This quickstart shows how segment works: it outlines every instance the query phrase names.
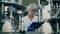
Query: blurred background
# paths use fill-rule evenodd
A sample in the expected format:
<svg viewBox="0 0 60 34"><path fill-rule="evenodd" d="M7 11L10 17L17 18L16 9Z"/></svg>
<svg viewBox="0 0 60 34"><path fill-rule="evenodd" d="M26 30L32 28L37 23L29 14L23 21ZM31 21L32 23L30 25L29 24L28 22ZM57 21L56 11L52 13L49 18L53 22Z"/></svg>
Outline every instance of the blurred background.
<svg viewBox="0 0 60 34"><path fill-rule="evenodd" d="M48 19L48 21L51 25L52 26L52 33L54 34L54 33L59 33L60 34L60 0L0 0L0 32L19 32L21 30L22 26L21 26L21 23L22 23L22 17L23 17L27 15L27 12L26 9L28 5L29 5L30 3L36 3L38 6L39 7L39 10L37 10L37 12L35 13L36 16L38 16L39 19L38 21L42 21L43 19ZM50 10L48 12L45 13L45 12L43 12L44 9L43 9L44 7L47 6L47 8L45 10ZM49 17L51 17L50 19ZM48 15L46 16L46 15ZM48 17L46 18L46 17ZM6 30L4 31L4 30ZM47 14L46 13L47 13ZM50 16L49 16L50 15ZM9 31L10 30L10 31Z"/></svg>

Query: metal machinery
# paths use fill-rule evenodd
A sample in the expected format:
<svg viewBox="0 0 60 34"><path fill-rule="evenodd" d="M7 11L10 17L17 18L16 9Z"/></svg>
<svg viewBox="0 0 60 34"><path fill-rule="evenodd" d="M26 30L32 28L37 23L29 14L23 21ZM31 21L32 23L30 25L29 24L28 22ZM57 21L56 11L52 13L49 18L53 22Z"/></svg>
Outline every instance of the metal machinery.
<svg viewBox="0 0 60 34"><path fill-rule="evenodd" d="M0 0L0 33L2 31L2 27L5 22L6 21L10 22L10 23L13 28L12 27L13 32L18 32L21 28L23 26L20 26L22 22L21 19L23 17L23 13L25 10L24 11L25 7L23 6L22 5L22 0ZM60 9L59 5L60 7L60 1L58 0L50 0L51 2L50 1L51 5L51 19L48 21L51 23L53 30L53 31L57 33L60 31L60 27L59 29L60 25L60 22L59 24L60 21L59 22L60 19L60 15L58 14L60 14L59 10L60 12L59 8ZM42 14L43 16L42 11L42 9L39 8L38 14L39 12L38 16L39 20L38 19L39 22L42 21L42 16L43 18ZM36 34L38 34L36 33L40 34L40 32L27 32L24 34L30 34L28 33ZM40 7L40 2L41 4L40 0L38 0L38 4ZM49 3L45 4L46 5ZM56 33L52 33L54 34ZM53 16L55 17L52 17ZM41 18L41 19L40 20L40 18Z"/></svg>
<svg viewBox="0 0 60 34"><path fill-rule="evenodd" d="M55 17L53 19L52 17L52 22L51 22L54 32L59 33L60 31L60 20L59 22L60 18L60 0L52 0L51 2L51 6L52 12L51 10L52 14L50 15ZM54 25L53 26L53 24L54 24Z"/></svg>
<svg viewBox="0 0 60 34"><path fill-rule="evenodd" d="M50 0L51 10L50 14L51 18L50 20L49 18L49 22L50 22L53 29L52 28L53 32L51 33L56 34L60 34L59 31L60 33L60 20L59 22L60 18L60 0ZM46 4L45 3L45 5L46 5Z"/></svg>
<svg viewBox="0 0 60 34"><path fill-rule="evenodd" d="M19 26L19 25L21 22L21 20L22 14L25 8L26 7L22 6L22 0L0 0L0 25L1 23L0 27L0 31L2 31L2 27L5 21L9 21L12 27L13 27L12 31L14 28L14 32L19 29L20 29ZM8 25L7 24L7 26L8 26Z"/></svg>
<svg viewBox="0 0 60 34"><path fill-rule="evenodd" d="M53 31L52 34L60 34L60 21L59 20L60 20L60 0L50 0L50 5L51 5L51 13L50 13L51 19L49 19L49 21L53 29L52 29ZM41 3L42 5L47 5L48 4L48 2L46 4L44 3L43 2L47 2L42 0L38 0L38 4L40 6ZM40 18L42 18L43 16L42 16L43 15L41 9L39 9L39 17L41 17L39 18L39 21L41 21L42 19L40 19ZM43 1L43 2L42 1Z"/></svg>

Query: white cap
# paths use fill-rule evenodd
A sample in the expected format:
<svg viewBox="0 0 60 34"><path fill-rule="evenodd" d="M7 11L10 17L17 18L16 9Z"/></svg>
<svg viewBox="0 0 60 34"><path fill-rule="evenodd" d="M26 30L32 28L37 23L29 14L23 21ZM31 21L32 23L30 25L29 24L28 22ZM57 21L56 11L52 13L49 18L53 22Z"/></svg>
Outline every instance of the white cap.
<svg viewBox="0 0 60 34"><path fill-rule="evenodd" d="M33 3L32 3L28 5L27 10L28 11L30 10L28 9L33 9L37 10L38 8L37 4Z"/></svg>

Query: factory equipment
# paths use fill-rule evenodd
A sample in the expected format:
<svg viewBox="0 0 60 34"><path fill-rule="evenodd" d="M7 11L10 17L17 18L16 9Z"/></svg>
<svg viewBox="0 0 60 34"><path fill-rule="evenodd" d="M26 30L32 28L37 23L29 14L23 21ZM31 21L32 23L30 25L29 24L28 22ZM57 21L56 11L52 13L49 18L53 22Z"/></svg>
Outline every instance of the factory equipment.
<svg viewBox="0 0 60 34"><path fill-rule="evenodd" d="M19 28L18 24L20 23L19 20L19 15L21 18L22 14L21 16L18 12L20 9L22 13L23 12L25 8L26 7L22 6L21 0L2 0L0 1L1 9L2 9L1 12L2 13L1 16L4 17L0 19L2 23L3 22L4 23L1 27L3 31L4 32L19 32L15 30L19 30ZM3 26L6 25L5 27ZM21 20L21 19L20 18L20 20ZM7 29L8 29L8 30L7 31ZM10 30L11 31L9 31L9 30Z"/></svg>
<svg viewBox="0 0 60 34"><path fill-rule="evenodd" d="M23 12L25 8L24 6L22 6L21 0L16 0L16 1L15 0L0 0L0 4L1 6L0 6L1 8L0 8L0 24L1 24L1 30L2 30L2 27L4 25L4 23L8 23L6 25L8 25L9 24L9 26L6 27L6 28L9 27L8 30L10 30L10 31L6 31L6 32L17 32L22 29L21 23L22 23L22 20L21 19L23 17ZM60 14L60 12L59 12L60 10L59 11L60 7L59 6L60 6L60 1L59 0L53 0L53 1L51 0L51 8L52 10L51 10L51 19L49 19L50 24L51 23L54 32L56 31L56 32L59 32L60 31L60 23L59 23L60 21L59 20L60 20L60 17L59 17L60 15L59 14ZM39 7L39 11L38 11L38 17L39 18L38 21L40 22L40 21L42 21L43 14L42 14L42 9L40 9L41 7ZM40 0L38 0L38 4L40 6L40 3L43 3ZM48 2L45 2L45 4L44 3L42 5L47 5L48 4ZM39 34L41 33L39 32ZM9 26L11 26L9 27ZM12 27L10 28L10 27ZM13 29L11 30L11 29ZM47 3L47 4L46 4ZM5 26L4 26L5 27ZM6 29L7 30L7 29ZM35 32L34 33L35 33Z"/></svg>
<svg viewBox="0 0 60 34"><path fill-rule="evenodd" d="M60 0L51 0L51 10L52 8L51 14L52 22L51 22L54 32L60 32L59 29L60 31L59 25L60 27L60 20L59 22L60 18ZM54 24L54 25L53 26L53 24Z"/></svg>
<svg viewBox="0 0 60 34"><path fill-rule="evenodd" d="M60 30L59 25L60 27L59 23L60 21L59 22L60 18L60 14L59 16L60 12L60 6L59 8L60 4L60 1L58 0L50 0L50 2L46 2L44 3L45 0L42 0L37 4L40 5L39 3L41 3L44 7L46 5L50 3L50 5L51 11L49 12L51 17L52 18L48 19L48 21L51 25L52 26L52 30L55 32L60 32ZM43 19L40 19L41 18L44 17L46 17L42 15L44 14L41 13L44 13L39 10L39 16L40 16L39 20L40 18L39 22L41 20ZM47 17L48 17L50 16L46 16ZM48 15L47 13L46 15ZM42 1L43 1L43 2L42 3ZM48 6L48 8L49 8L49 7ZM46 8L46 10L47 10L47 9ZM46 4L46 3L47 3L47 4Z"/></svg>
<svg viewBox="0 0 60 34"><path fill-rule="evenodd" d="M49 23L50 23L53 29L51 29L55 32L60 32L60 26L59 28L60 24L60 20L59 22L60 18L60 0L50 0L51 10L49 13L50 13L51 19L49 19ZM49 4L48 3L48 2L43 3L45 2L41 2L46 0L40 0L42 1L40 2L43 6ZM39 13L41 14L40 11ZM47 3L48 4L46 4L46 3ZM49 8L49 7L48 6L48 8ZM42 15L43 17L43 14Z"/></svg>

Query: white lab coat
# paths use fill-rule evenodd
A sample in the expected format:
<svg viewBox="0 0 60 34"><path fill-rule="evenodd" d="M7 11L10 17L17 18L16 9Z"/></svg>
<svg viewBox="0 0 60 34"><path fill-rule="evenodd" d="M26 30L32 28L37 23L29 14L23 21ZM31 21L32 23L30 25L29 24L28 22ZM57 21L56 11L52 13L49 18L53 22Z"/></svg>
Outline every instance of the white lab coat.
<svg viewBox="0 0 60 34"><path fill-rule="evenodd" d="M9 20L8 19L6 20L5 21L2 27L2 32L13 32L11 24Z"/></svg>
<svg viewBox="0 0 60 34"><path fill-rule="evenodd" d="M44 24L42 26L42 32L44 32L44 34L51 34L52 32L52 28L49 22L44 22Z"/></svg>
<svg viewBox="0 0 60 34"><path fill-rule="evenodd" d="M38 17L36 16L33 17L31 22L29 18L28 15L22 18L22 30L28 31L27 30L28 26L32 24L32 22L38 22Z"/></svg>
<svg viewBox="0 0 60 34"><path fill-rule="evenodd" d="M51 7L50 4L46 5L42 10L43 18L41 19L51 19L50 13L47 11L51 11Z"/></svg>
<svg viewBox="0 0 60 34"><path fill-rule="evenodd" d="M52 28L50 23L46 21L45 21L43 25L42 26L42 32L44 32L44 34L47 34L52 33ZM43 18L41 19L49 20L47 19L51 19L50 13L48 11L52 10L51 9L51 7L49 3L48 5L44 7L43 12Z"/></svg>

